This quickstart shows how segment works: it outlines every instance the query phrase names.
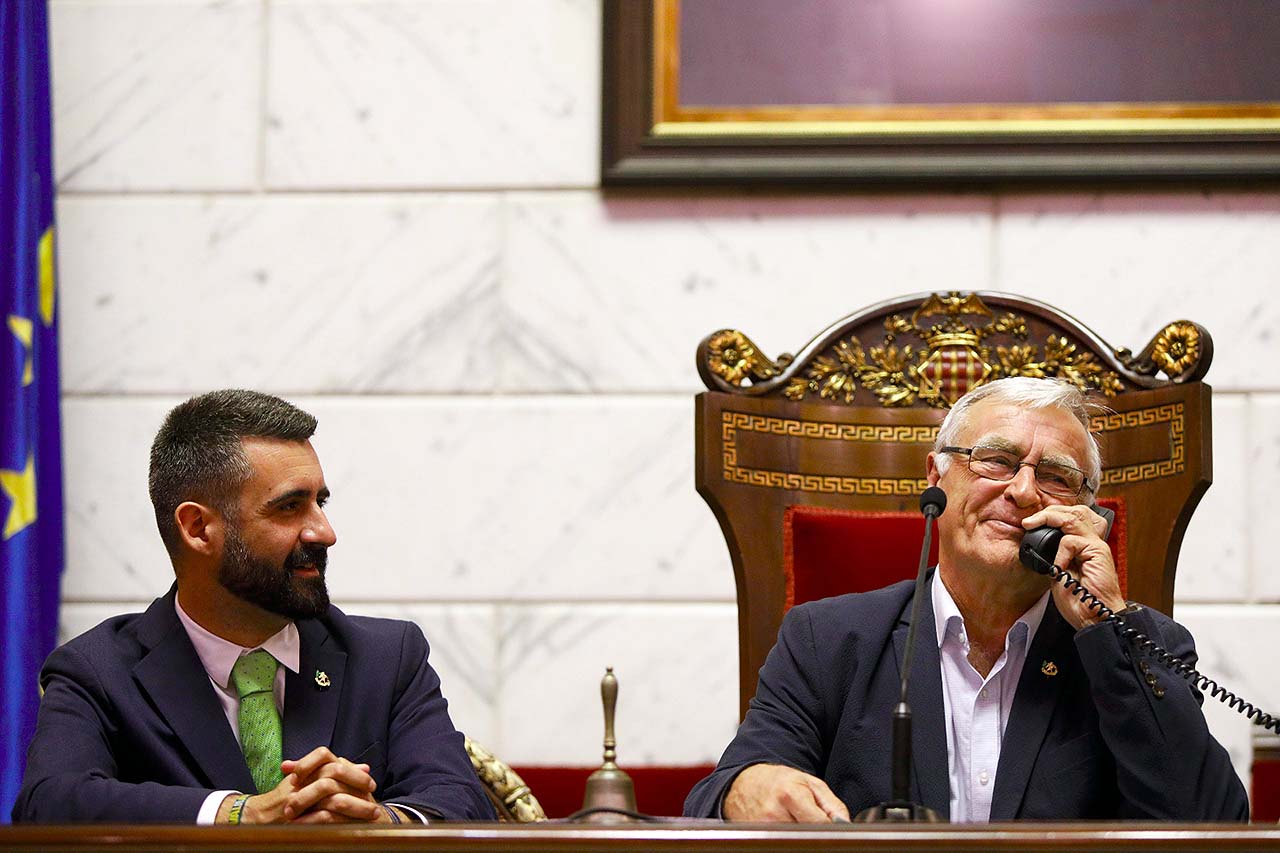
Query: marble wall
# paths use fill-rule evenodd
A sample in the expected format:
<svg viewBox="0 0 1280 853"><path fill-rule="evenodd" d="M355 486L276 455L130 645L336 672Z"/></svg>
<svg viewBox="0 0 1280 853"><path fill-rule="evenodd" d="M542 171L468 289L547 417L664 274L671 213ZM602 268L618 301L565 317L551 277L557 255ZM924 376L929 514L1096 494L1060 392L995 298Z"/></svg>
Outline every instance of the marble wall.
<svg viewBox="0 0 1280 853"><path fill-rule="evenodd" d="M68 637L110 614L142 606L171 581L145 494L146 447L168 406L208 388L242 384L285 395L320 416L317 445L334 495L331 517L339 535L329 574L335 599L350 611L411 617L424 625L458 724L514 763L589 764L599 760L598 677L612 664L621 678L620 759L633 764L714 761L736 726L736 616L731 569L716 522L692 489L694 346L704 334L727 325L747 331L767 352L794 351L838 316L888 296L943 287L1007 290L1059 304L1113 343L1138 348L1166 321L1189 316L1215 334L1215 483L1192 522L1180 562L1178 616L1196 632L1205 669L1266 706L1280 708L1280 686L1260 650L1280 634L1280 578L1270 575L1265 491L1280 466L1280 380L1265 371L1275 361L1280 279L1280 193L1275 190L783 195L746 192L603 193L598 186L600 7L596 0L51 0L69 552L62 633ZM1250 726L1216 706L1210 723L1247 773Z"/></svg>

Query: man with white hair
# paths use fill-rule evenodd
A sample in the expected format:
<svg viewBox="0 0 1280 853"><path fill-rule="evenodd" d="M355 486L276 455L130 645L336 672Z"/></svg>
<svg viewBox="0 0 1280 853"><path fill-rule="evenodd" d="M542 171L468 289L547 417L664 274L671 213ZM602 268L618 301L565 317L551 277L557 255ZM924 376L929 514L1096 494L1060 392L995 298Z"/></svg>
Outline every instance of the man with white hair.
<svg viewBox="0 0 1280 853"><path fill-rule="evenodd" d="M944 421L927 461L928 483L947 492L947 511L938 519L939 560L929 578L915 641L910 701L914 715L912 798L955 822L1040 819L1248 820L1248 799L1225 751L1207 730L1197 690L1178 674L1133 649L1116 630L1062 586L1022 566L1017 552L1028 529L1049 525L1063 531L1056 561L1128 623L1189 664L1197 659L1191 635L1163 614L1123 600L1112 555L1103 537L1107 525L1091 508L1101 475L1101 454L1088 426L1094 406L1071 384L1050 380L1013 377L978 387L957 401ZM737 820L831 822L890 799L891 726L915 585L907 581L877 591L810 602L788 611L747 714L716 770L690 793L685 814Z"/></svg>

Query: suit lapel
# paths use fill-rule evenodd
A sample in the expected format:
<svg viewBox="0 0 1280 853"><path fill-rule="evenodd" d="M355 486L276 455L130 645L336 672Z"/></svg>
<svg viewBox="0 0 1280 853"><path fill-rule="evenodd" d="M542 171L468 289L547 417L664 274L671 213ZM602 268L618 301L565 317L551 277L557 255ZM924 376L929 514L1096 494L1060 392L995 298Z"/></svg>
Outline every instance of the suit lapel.
<svg viewBox="0 0 1280 853"><path fill-rule="evenodd" d="M1033 766L1044 741L1053 713L1068 675L1056 668L1051 676L1042 671L1042 666L1051 661L1060 668L1073 658L1070 647L1073 631L1058 612L1051 599L1025 660L1002 743L990 815L990 821L1010 820L1016 817L1025 794Z"/></svg>
<svg viewBox="0 0 1280 853"><path fill-rule="evenodd" d="M195 762L209 787L256 791L247 766L205 670L174 609L174 592L172 588L168 595L153 602L141 619L138 636L147 651L132 670L135 679Z"/></svg>
<svg viewBox="0 0 1280 853"><path fill-rule="evenodd" d="M913 794L918 802L948 817L950 799L948 758L939 653L933 612L930 599L926 597L921 603L920 623L916 630L911 679L908 690L908 699L912 712L912 748ZM898 674L902 672L912 601L909 597L893 636Z"/></svg>
<svg viewBox="0 0 1280 853"><path fill-rule="evenodd" d="M332 747L337 716L345 686L345 667L347 656L332 640L327 628L319 620L310 619L297 621L301 642L299 673L285 672L285 709L283 724L283 758L298 760L320 744Z"/></svg>

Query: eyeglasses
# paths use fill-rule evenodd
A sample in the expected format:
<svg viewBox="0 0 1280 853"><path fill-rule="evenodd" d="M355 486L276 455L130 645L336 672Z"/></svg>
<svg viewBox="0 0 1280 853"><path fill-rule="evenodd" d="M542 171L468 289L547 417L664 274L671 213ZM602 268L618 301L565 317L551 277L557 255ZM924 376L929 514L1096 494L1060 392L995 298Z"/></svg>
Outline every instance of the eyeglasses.
<svg viewBox="0 0 1280 853"><path fill-rule="evenodd" d="M938 452L968 456L968 470L982 478L998 481L1011 481L1023 466L1033 467L1037 488L1044 493L1054 497L1072 499L1079 497L1085 488L1092 492L1095 488L1088 481L1084 472L1074 467L1060 463L1042 460L1038 463L1025 462L1010 452L999 448L978 446L973 448L943 447Z"/></svg>

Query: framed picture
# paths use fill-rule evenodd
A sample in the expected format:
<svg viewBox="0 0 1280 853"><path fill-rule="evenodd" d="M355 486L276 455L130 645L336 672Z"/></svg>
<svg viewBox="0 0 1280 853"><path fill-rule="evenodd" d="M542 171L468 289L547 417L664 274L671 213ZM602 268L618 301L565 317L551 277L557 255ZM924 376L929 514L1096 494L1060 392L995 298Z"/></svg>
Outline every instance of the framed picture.
<svg viewBox="0 0 1280 853"><path fill-rule="evenodd" d="M1274 180L1280 176L1280 7L1278 0L647 0L604 0L603 179L605 185L780 182L821 184L1075 182L1190 180Z"/></svg>

